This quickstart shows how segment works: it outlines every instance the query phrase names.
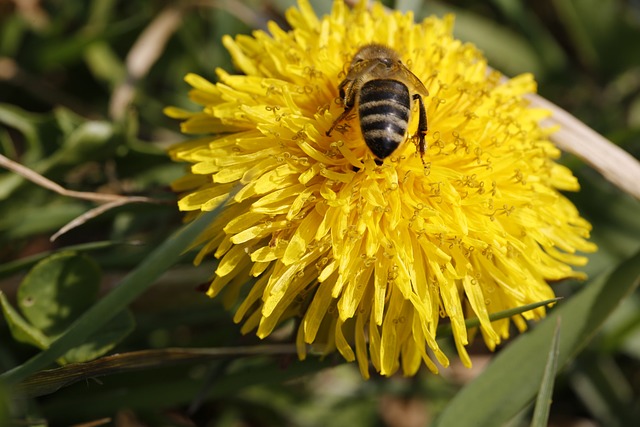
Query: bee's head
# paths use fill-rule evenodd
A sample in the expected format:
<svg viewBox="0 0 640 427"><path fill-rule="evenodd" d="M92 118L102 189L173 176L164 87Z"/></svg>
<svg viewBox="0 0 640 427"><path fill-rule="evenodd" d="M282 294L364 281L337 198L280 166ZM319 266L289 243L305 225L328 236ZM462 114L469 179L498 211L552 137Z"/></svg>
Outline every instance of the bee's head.
<svg viewBox="0 0 640 427"><path fill-rule="evenodd" d="M351 65L353 66L361 62L366 61L377 60L391 66L393 63L400 62L399 54L393 49L387 46L380 44L367 44L359 49L353 57Z"/></svg>

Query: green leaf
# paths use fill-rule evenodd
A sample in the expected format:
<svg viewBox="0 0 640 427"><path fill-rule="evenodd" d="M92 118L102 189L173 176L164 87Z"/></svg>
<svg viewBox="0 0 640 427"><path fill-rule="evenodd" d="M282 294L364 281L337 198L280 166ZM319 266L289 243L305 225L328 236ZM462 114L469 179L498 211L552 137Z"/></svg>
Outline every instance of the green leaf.
<svg viewBox="0 0 640 427"><path fill-rule="evenodd" d="M9 420L11 412L10 407L10 403L12 397L7 389L4 385L0 383L0 425L3 426L9 425Z"/></svg>
<svg viewBox="0 0 640 427"><path fill-rule="evenodd" d="M91 44L101 41L111 41L118 36L126 33L136 28L147 18L142 14L133 14L109 23L103 32L95 32L90 30L78 32L59 38L45 38L38 46L38 50L33 53L33 57L37 59L37 66L46 70L67 66L79 62L84 54Z"/></svg>
<svg viewBox="0 0 640 427"><path fill-rule="evenodd" d="M640 294L636 293L623 301L617 310L608 320L603 329L603 336L600 345L601 350L606 354L612 354L619 351L630 357L640 360Z"/></svg>
<svg viewBox="0 0 640 427"><path fill-rule="evenodd" d="M133 316L129 310L124 310L108 322L95 333L90 336L89 339L80 345L67 351L60 361L62 364L71 363L84 362L96 359L109 351L126 336L133 331L135 324Z"/></svg>
<svg viewBox="0 0 640 427"><path fill-rule="evenodd" d="M56 107L52 113L55 120L56 124L62 132L65 138L69 137L70 134L77 128L88 120L84 117L80 116L76 113L68 108L62 107Z"/></svg>
<svg viewBox="0 0 640 427"><path fill-rule="evenodd" d="M0 208L0 228L3 240L8 241L21 239L38 234L51 234L70 221L88 211L87 202L81 200L69 198L61 198L47 190L37 187L28 187L21 195L15 194L11 204L6 204ZM22 180L20 176L15 175L18 180Z"/></svg>
<svg viewBox="0 0 640 427"><path fill-rule="evenodd" d="M98 79L107 82L112 88L126 77L126 71L122 62L114 51L110 44L103 42L97 42L88 47L85 53L85 60L93 75Z"/></svg>
<svg viewBox="0 0 640 427"><path fill-rule="evenodd" d="M65 140L62 146L51 156L45 161L43 166L45 170L57 166L81 164L99 157L103 157L104 151L111 151L114 145L110 143L114 135L114 131L113 127L110 123L101 121L88 121L83 123L73 130Z"/></svg>
<svg viewBox="0 0 640 427"><path fill-rule="evenodd" d="M55 251L44 251L33 255L5 263L0 265L0 278L6 277L31 267L40 261L50 256L55 253L60 253ZM120 246L129 244L131 243L116 241L97 241L95 242L83 243L75 245L66 246L64 250L77 252L98 250L105 249L115 246Z"/></svg>
<svg viewBox="0 0 640 427"><path fill-rule="evenodd" d="M88 121L63 108L57 108L53 114L33 114L13 105L0 104L0 123L4 124L19 131L27 143L25 147L20 149L21 154L18 160L21 164L55 181L57 177L50 174L52 168L67 165L83 164L94 159L101 159L105 158L105 152L114 150L114 144L110 144L114 134L113 127L109 122L95 121ZM23 177L12 172L0 173L0 199L8 199L26 181Z"/></svg>
<svg viewBox="0 0 640 427"><path fill-rule="evenodd" d="M35 56L38 61L37 66L42 69L48 70L56 66L67 65L77 61L82 54L88 47L92 43L102 38L101 34L77 34L61 39L54 39L55 43L52 42L48 43L44 42L39 45L39 51Z"/></svg>
<svg viewBox="0 0 640 427"><path fill-rule="evenodd" d="M47 159L53 152L59 148L60 140L62 134L57 114L37 114L28 111L15 105L0 103L0 122L8 127L13 128L20 132L24 137L27 146L21 148L20 163L32 168L41 174L45 171L42 167L39 162ZM0 180L0 197L4 197L4 194L9 193L9 189L3 188L5 184ZM64 110L62 107L56 110Z"/></svg>
<svg viewBox="0 0 640 427"><path fill-rule="evenodd" d="M18 290L18 304L30 324L25 321L14 323L21 333L15 338L35 345L42 349L49 348L50 344L96 301L98 295L101 272L97 264L87 255L66 251L52 255L38 263L27 275ZM133 316L126 309L109 321L79 345L69 350L57 361L62 364L92 360L106 353L133 330L134 326ZM30 341L24 341L25 334ZM45 341L34 339L44 337Z"/></svg>
<svg viewBox="0 0 640 427"><path fill-rule="evenodd" d="M21 46L25 37L29 31L27 21L18 13L4 13L2 19L2 24L0 27L0 56L15 57Z"/></svg>
<svg viewBox="0 0 640 427"><path fill-rule="evenodd" d="M0 379L12 384L46 367L70 349L79 345L83 342L104 324L114 317L136 298L151 286L157 278L179 260L181 254L191 246L196 237L206 230L214 219L226 207L223 202L218 208L203 214L193 222L179 230L169 237L156 249L112 291L81 316L55 341L51 344L50 348L35 356L24 363L0 375ZM231 197L236 193L232 192Z"/></svg>
<svg viewBox="0 0 640 427"><path fill-rule="evenodd" d="M537 397L531 427L547 427L548 421L553 392L555 378L557 371L557 366L559 353L560 331L561 319L558 315L554 333L549 352L539 393Z"/></svg>
<svg viewBox="0 0 640 427"><path fill-rule="evenodd" d="M88 13L89 18L88 19L87 26L91 28L95 32L106 30L116 11L117 1L115 0L98 0L90 2L90 9Z"/></svg>
<svg viewBox="0 0 640 427"><path fill-rule="evenodd" d="M65 251L51 256L38 263L25 278L18 290L18 303L26 319L11 307L4 295L0 294L3 311L15 339L21 342L31 344L41 349L47 349L56 338L57 334L61 333L96 301L99 289L100 271L96 263L86 255L79 255L73 252ZM135 323L130 312L125 309L76 347L70 349L57 361L62 364L92 360L106 353L132 331Z"/></svg>
<svg viewBox="0 0 640 427"><path fill-rule="evenodd" d="M99 267L90 257L72 252L63 252L51 256L38 263L27 275L18 289L17 297L18 305L26 319L35 327L48 336L54 336L60 334L88 308L92 305L97 298L101 274Z"/></svg>
<svg viewBox="0 0 640 427"><path fill-rule="evenodd" d="M29 324L11 305L4 294L5 293L0 292L0 303L4 316L13 338L17 341L35 346L41 349L47 349L50 343L50 339L47 337L38 329Z"/></svg>
<svg viewBox="0 0 640 427"><path fill-rule="evenodd" d="M532 331L518 338L497 355L488 368L477 378L458 393L441 414L433 425L437 427L455 426L459 427L472 426L476 427L501 425L508 421L533 400L544 371L545 359L537 356L541 348L552 339L557 316L567 319L563 326L563 339L560 343L560 350L557 363L560 368L566 365L589 341L619 303L635 289L640 281L640 252L631 257L610 274L602 275L586 284L584 289L554 311ZM509 402L509 404L496 404L496 402Z"/></svg>
<svg viewBox="0 0 640 427"><path fill-rule="evenodd" d="M0 104L0 123L10 127L14 128L22 133L31 146L37 145L39 141L36 124L41 120L40 116L26 111L14 105L6 104Z"/></svg>

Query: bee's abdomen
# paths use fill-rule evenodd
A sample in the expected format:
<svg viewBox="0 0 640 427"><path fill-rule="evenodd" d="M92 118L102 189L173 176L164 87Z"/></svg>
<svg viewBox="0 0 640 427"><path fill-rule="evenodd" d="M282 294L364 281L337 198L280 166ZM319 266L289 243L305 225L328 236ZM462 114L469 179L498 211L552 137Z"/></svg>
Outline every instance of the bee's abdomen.
<svg viewBox="0 0 640 427"><path fill-rule="evenodd" d="M377 158L383 159L389 156L403 141L408 124L410 109L410 95L406 85L396 80L371 80L362 86L359 99L359 114L361 131L366 144Z"/></svg>

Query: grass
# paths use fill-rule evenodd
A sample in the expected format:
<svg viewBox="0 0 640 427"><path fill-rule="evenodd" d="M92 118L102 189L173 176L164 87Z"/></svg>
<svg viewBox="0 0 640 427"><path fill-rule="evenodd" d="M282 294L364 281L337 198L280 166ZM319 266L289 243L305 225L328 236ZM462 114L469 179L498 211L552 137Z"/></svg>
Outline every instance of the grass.
<svg viewBox="0 0 640 427"><path fill-rule="evenodd" d="M455 364L438 377L422 370L413 378L391 377L363 381L356 367L336 357L297 359L286 326L267 342L242 334L220 302L202 295L214 261L192 266L193 253L183 253L197 224L185 228L168 185L183 174L184 166L170 161L164 152L169 145L183 139L178 124L161 113L167 104L192 109L183 75L193 71L215 82L215 67L234 70L220 38L264 28L268 19L284 24L284 11L294 3L288 0L225 2L123 2L100 0L89 2L36 2L28 9L19 2L0 3L0 153L9 160L1 165L12 169L16 162L27 167L24 177L11 170L0 170L0 286L4 314L0 329L0 425L99 425L137 423L152 425L269 426L374 425L530 425L546 366L558 366L555 384L545 375L543 401L553 401L546 411L536 404L536 417L549 417L550 423L625 426L640 418L640 314L639 278L640 202L621 191L572 154L561 159L580 180L582 192L568 195L594 227L593 240L600 248L584 269L591 279L583 283L566 281L553 285L564 301L531 332L514 338L493 355L477 342L469 348L475 368L469 371ZM533 71L541 95L563 108L637 158L640 149L640 10L635 3L618 0L545 1L493 0L487 2L398 0L385 5L415 12L417 19L432 14L456 13L456 35L481 47L493 67L510 76ZM22 282L64 270L89 278L80 283L65 275L68 292L43 297L46 279L28 293L44 308L25 312ZM39 313L68 301L89 308L77 317L54 321ZM61 356L94 361L57 368L55 361ZM16 338L10 329L17 315L27 317ZM51 241L50 237L77 217L78 224ZM314 1L317 13L328 12L328 2ZM96 292L78 292L76 286L94 286ZM94 210L103 201L112 202L108 209ZM96 272L84 276L88 265L97 266ZM554 335L557 317L561 317L559 332Z"/></svg>

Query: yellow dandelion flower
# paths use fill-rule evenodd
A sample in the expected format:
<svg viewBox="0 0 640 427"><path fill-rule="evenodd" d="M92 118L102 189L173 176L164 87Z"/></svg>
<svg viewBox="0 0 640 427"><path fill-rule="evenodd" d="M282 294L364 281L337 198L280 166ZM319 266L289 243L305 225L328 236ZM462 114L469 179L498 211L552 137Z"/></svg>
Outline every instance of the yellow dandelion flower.
<svg viewBox="0 0 640 427"><path fill-rule="evenodd" d="M436 361L446 367L449 361L438 345L436 331L442 319L449 319L462 363L470 365L465 317L478 317L483 339L491 350L509 335L509 319L491 322L489 314L554 297L548 281L584 276L568 265L583 265L587 260L575 252L596 250L588 240L590 225L559 191L580 188L569 169L554 162L561 153L549 140L550 131L537 125L550 112L531 108L523 96L536 90L531 74L503 81L499 73L489 71L484 56L473 46L452 38L453 17L429 18L415 24L412 13L388 12L378 3L367 9L364 0L352 10L336 0L329 16L318 18L306 0L299 0L299 7L288 10L289 32L270 22L268 31L222 39L241 75L218 69L218 84L189 73L192 100L204 107L195 114L169 107L166 114L181 119L184 133L213 135L178 144L169 151L174 160L192 163L190 173L173 186L182 194L179 204L189 220L220 205L235 187L241 187L197 244L203 246L195 262L211 254L219 260L208 294L213 297L221 293L230 306L242 295L234 320L263 339L287 318L298 317L297 344L302 358L309 343L327 353L337 349L347 361L357 360L362 374L368 378L369 362L384 376L401 369L405 375L413 375L423 363L437 373ZM410 138L382 162L374 158L363 139L356 114L349 115L328 137L327 132L344 110L337 89L355 52L369 43L382 44L394 50L430 93L424 99L428 124L424 159ZM521 331L526 328L525 320L544 316L544 307L510 318ZM412 114L407 135L416 134L418 114Z"/></svg>

